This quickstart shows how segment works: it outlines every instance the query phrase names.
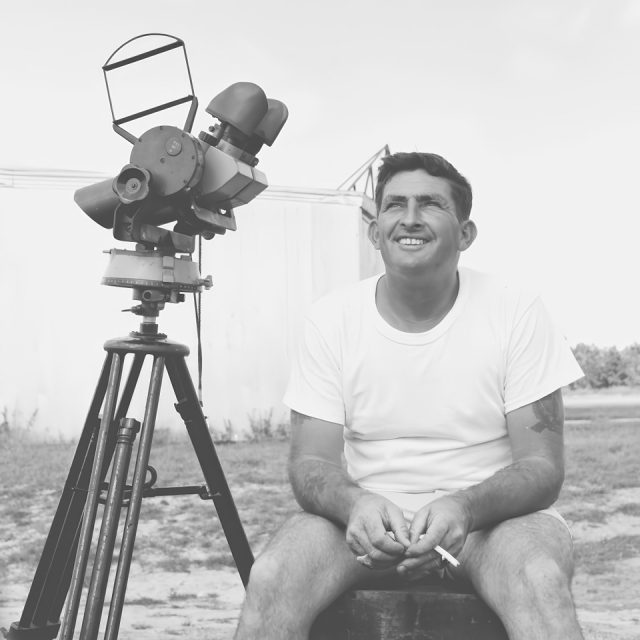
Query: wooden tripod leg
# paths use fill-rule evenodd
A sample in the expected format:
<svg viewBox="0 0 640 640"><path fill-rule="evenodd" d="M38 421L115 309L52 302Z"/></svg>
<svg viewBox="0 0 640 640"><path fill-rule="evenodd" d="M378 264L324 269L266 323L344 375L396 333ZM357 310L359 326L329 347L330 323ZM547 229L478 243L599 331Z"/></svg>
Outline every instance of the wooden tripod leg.
<svg viewBox="0 0 640 640"><path fill-rule="evenodd" d="M100 491L100 486L106 472L106 463L107 444L116 409L116 405L122 370L124 355L117 353L113 353L105 397L104 413L102 417L96 445L95 457L91 472L86 504L83 513L77 552L74 564L68 600L61 630L61 640L72 640L76 621L87 563L90 551L92 534L97 510Z"/></svg>
<svg viewBox="0 0 640 640"><path fill-rule="evenodd" d="M56 637L60 626L59 617L69 584L70 574L64 569L70 565L69 558L75 555L79 526L87 494L79 489L85 486L92 467L99 424L99 411L105 395L112 355L107 354L63 490L57 509L55 514L19 621L12 624L7 637L12 640L35 637L47 640Z"/></svg>
<svg viewBox="0 0 640 640"><path fill-rule="evenodd" d="M116 640L118 635L125 595L133 553L143 495L145 478L147 471L160 394L165 362L164 357L155 355L153 364L137 456L132 482L131 495L129 502L118 564L115 577L112 598L104 636L105 640ZM89 633L85 635L83 626L82 639L92 640L97 637L98 627L97 622Z"/></svg>
<svg viewBox="0 0 640 640"><path fill-rule="evenodd" d="M229 488L212 439L190 375L183 356L168 356L166 362L167 370L177 399L176 408L183 419L213 500L221 524L242 581L245 587L248 583L250 570L254 560L247 538Z"/></svg>

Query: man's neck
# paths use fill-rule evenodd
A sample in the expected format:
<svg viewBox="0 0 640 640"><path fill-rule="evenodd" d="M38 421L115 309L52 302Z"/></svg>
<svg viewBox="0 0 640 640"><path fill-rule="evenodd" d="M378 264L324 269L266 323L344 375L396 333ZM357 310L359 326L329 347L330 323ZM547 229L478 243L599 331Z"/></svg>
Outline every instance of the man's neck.
<svg viewBox="0 0 640 640"><path fill-rule="evenodd" d="M380 280L376 292L376 305L380 314L393 327L401 331L413 333L428 331L437 325L447 314L453 306L457 297L459 288L459 280L457 272L445 279L435 279L424 278L417 282L413 279L404 278L387 272Z"/></svg>

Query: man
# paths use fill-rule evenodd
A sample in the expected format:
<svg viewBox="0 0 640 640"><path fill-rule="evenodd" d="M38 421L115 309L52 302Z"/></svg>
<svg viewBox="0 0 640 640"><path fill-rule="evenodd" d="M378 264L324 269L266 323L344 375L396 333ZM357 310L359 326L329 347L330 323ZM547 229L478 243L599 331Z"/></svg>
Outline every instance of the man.
<svg viewBox="0 0 640 640"><path fill-rule="evenodd" d="M385 273L327 296L316 303L306 325L285 400L292 410L292 438L289 471L294 493L304 511L287 522L254 564L236 639L305 639L316 616L343 591L381 570L411 581L443 567L442 548L461 562L459 567L446 563L447 576L468 580L502 619L511 640L582 639L571 596L572 542L568 527L552 507L563 482L563 410L561 388L582 375L566 343L550 321L538 297L507 286L492 277L458 266L459 256L476 240L476 226L469 218L472 198L470 184L450 163L435 154L399 153L383 159L376 190L377 218L371 223L370 238L385 263Z"/></svg>

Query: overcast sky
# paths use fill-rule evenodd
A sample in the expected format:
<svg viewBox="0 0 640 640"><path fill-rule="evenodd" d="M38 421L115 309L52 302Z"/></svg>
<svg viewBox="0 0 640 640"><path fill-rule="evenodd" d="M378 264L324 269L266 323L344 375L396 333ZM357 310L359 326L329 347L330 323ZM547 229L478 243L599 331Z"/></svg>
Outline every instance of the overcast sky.
<svg viewBox="0 0 640 640"><path fill-rule="evenodd" d="M637 284L639 214L637 202L640 138L640 0L507 0L283 1L165 1L56 2L24 0L3 11L0 56L2 89L0 167L49 167L116 172L128 161L130 145L113 133L101 67L113 50L131 37L148 32L170 33L185 40L200 109L194 133L210 124L204 108L214 95L234 81L251 80L288 105L291 117L273 148L262 151L260 165L274 185L335 187L377 149L434 151L446 156L472 181L475 197L473 216L480 228L477 242L464 257L465 264L522 278L540 289L572 345L580 341L623 346L640 340L640 307ZM138 78L142 95L161 85L170 91L175 79L156 73Z"/></svg>

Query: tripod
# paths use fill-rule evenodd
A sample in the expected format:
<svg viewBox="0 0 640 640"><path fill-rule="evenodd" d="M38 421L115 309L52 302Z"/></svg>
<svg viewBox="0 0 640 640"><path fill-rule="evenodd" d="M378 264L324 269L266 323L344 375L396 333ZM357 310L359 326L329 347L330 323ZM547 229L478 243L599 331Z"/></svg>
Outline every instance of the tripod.
<svg viewBox="0 0 640 640"><path fill-rule="evenodd" d="M126 337L109 340L104 345L107 354L61 497L20 620L12 624L7 636L7 640L51 640L60 633L61 640L72 640L74 634L91 545L98 504L102 500L103 484L111 465L111 472L86 601L80 636L84 640L95 640L98 635L121 509L124 505L127 512L104 639L115 640L118 634L141 506L142 497L194 493L205 499L212 499L243 584L247 584L253 556L222 469L185 361L190 349L184 345L168 340L151 318L145 317L139 330ZM175 405L185 425L208 487L191 486L154 489L145 479L148 470L155 471L148 465L163 375L166 368L177 401ZM126 417L146 355L154 356L143 422ZM135 439L140 434L131 488L125 486ZM133 355L126 382L118 399L126 355ZM67 603L61 626L59 617L66 599Z"/></svg>

